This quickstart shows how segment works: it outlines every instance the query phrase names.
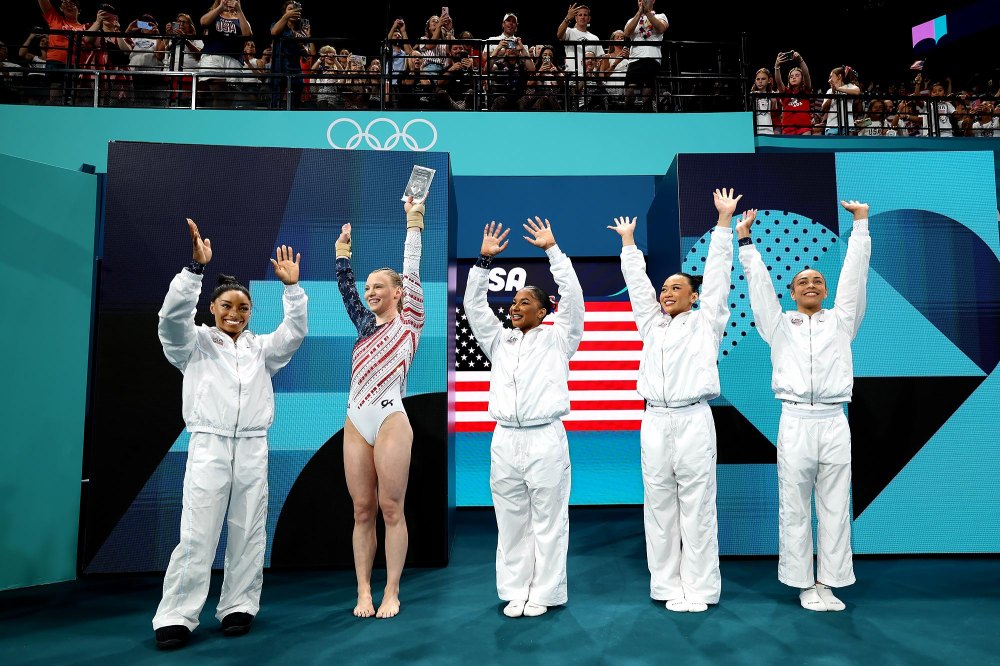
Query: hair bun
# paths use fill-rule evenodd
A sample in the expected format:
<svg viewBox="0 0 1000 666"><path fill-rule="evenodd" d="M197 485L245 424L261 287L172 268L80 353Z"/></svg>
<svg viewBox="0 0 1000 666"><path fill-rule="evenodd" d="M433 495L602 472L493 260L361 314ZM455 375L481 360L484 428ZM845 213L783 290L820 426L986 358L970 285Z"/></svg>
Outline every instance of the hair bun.
<svg viewBox="0 0 1000 666"><path fill-rule="evenodd" d="M219 274L217 282L219 286L231 284L241 285L240 281L236 277L223 274Z"/></svg>

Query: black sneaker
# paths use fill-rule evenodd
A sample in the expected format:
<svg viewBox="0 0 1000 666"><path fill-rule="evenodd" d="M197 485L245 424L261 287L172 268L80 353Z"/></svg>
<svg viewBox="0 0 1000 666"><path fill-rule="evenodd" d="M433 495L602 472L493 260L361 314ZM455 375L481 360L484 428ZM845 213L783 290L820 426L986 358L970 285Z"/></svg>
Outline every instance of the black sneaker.
<svg viewBox="0 0 1000 666"><path fill-rule="evenodd" d="M180 648L187 644L191 635L191 630L182 625L173 625L164 627L155 630L155 635L156 645L158 649L167 650Z"/></svg>
<svg viewBox="0 0 1000 666"><path fill-rule="evenodd" d="M221 624L223 633L227 636L238 636L243 635L249 632L255 616L244 612L235 612L227 615L222 619Z"/></svg>

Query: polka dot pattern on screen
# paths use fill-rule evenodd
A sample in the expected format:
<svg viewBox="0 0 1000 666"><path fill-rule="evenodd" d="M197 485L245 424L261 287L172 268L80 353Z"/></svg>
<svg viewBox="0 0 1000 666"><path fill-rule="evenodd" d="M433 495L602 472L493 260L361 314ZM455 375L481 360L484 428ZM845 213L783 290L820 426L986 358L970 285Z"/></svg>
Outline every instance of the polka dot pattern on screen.
<svg viewBox="0 0 1000 666"><path fill-rule="evenodd" d="M761 210L752 229L753 239L767 266L783 309L791 310L795 306L788 294L787 285L795 273L818 264L822 256L836 244L838 239L824 226L793 212ZM728 357L744 338L756 334L753 330L755 326L745 277L739 262L735 255L727 304L730 308L730 319L720 346L721 357ZM703 275L709 245L711 229L696 240L682 262L682 271L695 275ZM737 220L734 216L734 229Z"/></svg>

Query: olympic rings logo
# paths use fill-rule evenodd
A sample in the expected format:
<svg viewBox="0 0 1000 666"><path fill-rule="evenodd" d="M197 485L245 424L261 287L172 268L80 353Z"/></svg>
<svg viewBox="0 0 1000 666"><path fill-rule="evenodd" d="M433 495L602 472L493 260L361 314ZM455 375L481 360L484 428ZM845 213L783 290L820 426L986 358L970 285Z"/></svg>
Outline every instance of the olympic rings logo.
<svg viewBox="0 0 1000 666"><path fill-rule="evenodd" d="M406 123L401 129L393 120L385 117L376 118L370 121L364 129L353 118L343 117L332 122L329 126L326 133L327 140L331 147L338 149L354 150L360 146L362 139L373 150L387 151L395 148L401 140L410 151L422 152L430 150L436 143L438 139L438 133L436 127L428 120L421 118L415 118ZM355 134L342 146L335 142L332 135L335 127L342 123L347 123L355 127ZM421 123L427 126L432 134L432 139L428 145L421 147L416 138L409 133L409 129L416 123ZM391 127L392 133L385 137L384 141L373 133L371 129L381 124L387 124Z"/></svg>

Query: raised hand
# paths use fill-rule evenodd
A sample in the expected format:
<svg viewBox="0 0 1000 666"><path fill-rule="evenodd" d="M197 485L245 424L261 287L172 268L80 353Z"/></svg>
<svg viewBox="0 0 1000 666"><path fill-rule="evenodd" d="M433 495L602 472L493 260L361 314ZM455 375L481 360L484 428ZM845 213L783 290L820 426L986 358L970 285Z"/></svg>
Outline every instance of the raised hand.
<svg viewBox="0 0 1000 666"><path fill-rule="evenodd" d="M510 230L509 228L500 232L503 228L502 223L497 223L492 220L490 224L484 227L484 233L480 254L491 257L497 255L505 249L508 243L506 239Z"/></svg>
<svg viewBox="0 0 1000 666"><path fill-rule="evenodd" d="M342 225L342 231L336 242L341 243L351 244L351 223L346 224Z"/></svg>
<svg viewBox="0 0 1000 666"><path fill-rule="evenodd" d="M404 204L404 212L409 213L411 209L414 205L414 200L412 196L409 196Z"/></svg>
<svg viewBox="0 0 1000 666"><path fill-rule="evenodd" d="M556 244L550 223L547 219L543 221L537 215L534 219L528 218L527 223L522 225L527 232L533 237L523 236L529 243L544 250L551 248Z"/></svg>
<svg viewBox="0 0 1000 666"><path fill-rule="evenodd" d="M578 4L574 3L570 4L567 12L566 21L568 23L573 23L578 12L579 11Z"/></svg>
<svg viewBox="0 0 1000 666"><path fill-rule="evenodd" d="M738 238L742 239L750 237L750 230L756 218L757 209L751 209L744 212L740 220L737 224L736 229Z"/></svg>
<svg viewBox="0 0 1000 666"><path fill-rule="evenodd" d="M860 202L855 200L846 201L842 200L841 203L842 207L853 214L855 221L868 218L869 214L869 204Z"/></svg>
<svg viewBox="0 0 1000 666"><path fill-rule="evenodd" d="M212 257L212 253L211 242L209 238L202 239L197 224L191 219L187 217L187 222L192 242L193 248L192 256L193 260L203 265L208 264Z"/></svg>
<svg viewBox="0 0 1000 666"><path fill-rule="evenodd" d="M609 225L607 228L615 231L621 236L623 246L630 245L634 245L634 231L638 220L634 216L630 221L627 215L620 218L614 218L614 226Z"/></svg>
<svg viewBox="0 0 1000 666"><path fill-rule="evenodd" d="M738 203L742 196L742 194L734 198L734 191L731 187L728 191L724 188L720 189L716 189L713 194L714 202L716 208L719 213L720 221L724 218L731 218L735 211Z"/></svg>
<svg viewBox="0 0 1000 666"><path fill-rule="evenodd" d="M273 259L270 260L274 267L275 275L286 285L292 285L297 283L299 279L299 267L301 255L293 253L292 247L283 245L276 249L277 260Z"/></svg>

